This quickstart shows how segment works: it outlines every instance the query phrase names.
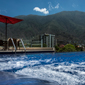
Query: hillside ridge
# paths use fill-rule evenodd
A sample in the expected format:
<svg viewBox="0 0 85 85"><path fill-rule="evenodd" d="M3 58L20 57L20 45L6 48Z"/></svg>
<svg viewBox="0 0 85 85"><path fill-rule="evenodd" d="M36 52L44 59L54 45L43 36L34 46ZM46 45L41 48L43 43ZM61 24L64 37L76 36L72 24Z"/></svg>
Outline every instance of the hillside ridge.
<svg viewBox="0 0 85 85"><path fill-rule="evenodd" d="M56 35L56 39L64 41L79 41L84 42L85 36L85 12L75 11L62 11L64 12L60 12L52 15L45 16L31 15L24 15L16 16L16 18L23 19L23 21L13 25L8 25L8 37L21 38L26 39L30 40L28 39L38 38L39 35L45 33L53 34ZM1 34L0 38L2 39L3 36L4 38L4 29L5 31L4 27L6 26L2 26L5 24L0 23L0 36Z"/></svg>

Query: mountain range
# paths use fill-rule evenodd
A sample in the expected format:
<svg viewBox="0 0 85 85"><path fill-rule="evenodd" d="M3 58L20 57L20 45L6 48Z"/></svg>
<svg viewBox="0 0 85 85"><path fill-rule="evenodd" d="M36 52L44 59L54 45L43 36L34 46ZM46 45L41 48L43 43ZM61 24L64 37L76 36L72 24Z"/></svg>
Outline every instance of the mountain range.
<svg viewBox="0 0 85 85"><path fill-rule="evenodd" d="M57 39L61 41L81 43L84 43L85 39L84 41L85 37L85 12L75 11L62 11L64 12L60 12L52 15L43 16L33 15L29 15L25 16L25 15L16 16L15 18L23 19L24 20L20 22L13 25L9 24L8 27L8 37L19 38L24 38L22 39L27 40L38 39L39 35L46 33L50 34L54 34L55 35L55 39ZM5 30L5 25L4 23L0 23L0 39L3 39L4 38Z"/></svg>

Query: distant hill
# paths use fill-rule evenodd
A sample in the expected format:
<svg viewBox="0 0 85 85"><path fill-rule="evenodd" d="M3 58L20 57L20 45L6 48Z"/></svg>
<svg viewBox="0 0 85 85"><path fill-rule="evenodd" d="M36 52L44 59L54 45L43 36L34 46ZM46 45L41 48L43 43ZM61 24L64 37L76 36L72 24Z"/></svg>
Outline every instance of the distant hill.
<svg viewBox="0 0 85 85"><path fill-rule="evenodd" d="M26 39L30 40L28 39L38 38L39 35L45 33L50 33L56 35L56 39L66 41L79 41L84 42L85 36L85 12L75 11L65 11L51 15L46 16L30 15L25 16L25 15L16 16L16 18L23 19L23 21L13 25L8 25L8 37L21 38ZM5 24L0 23L0 38L4 37L4 30L5 30L3 25Z"/></svg>

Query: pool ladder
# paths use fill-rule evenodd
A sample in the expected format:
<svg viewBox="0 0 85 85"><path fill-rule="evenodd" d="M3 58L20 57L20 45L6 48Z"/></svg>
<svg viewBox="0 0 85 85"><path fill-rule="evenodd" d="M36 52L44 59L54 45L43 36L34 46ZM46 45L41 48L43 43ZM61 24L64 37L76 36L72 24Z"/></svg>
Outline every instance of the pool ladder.
<svg viewBox="0 0 85 85"><path fill-rule="evenodd" d="M23 39L20 39L25 51L26 53L26 49L23 41L21 40Z"/></svg>
<svg viewBox="0 0 85 85"><path fill-rule="evenodd" d="M16 52L16 47L14 43L13 38L11 38L12 43L15 49L15 54ZM22 40L21 38L20 40L24 48L24 49L26 53L26 49L23 41Z"/></svg>
<svg viewBox="0 0 85 85"><path fill-rule="evenodd" d="M15 54L16 52L16 47L12 38L11 39L12 43L15 49Z"/></svg>

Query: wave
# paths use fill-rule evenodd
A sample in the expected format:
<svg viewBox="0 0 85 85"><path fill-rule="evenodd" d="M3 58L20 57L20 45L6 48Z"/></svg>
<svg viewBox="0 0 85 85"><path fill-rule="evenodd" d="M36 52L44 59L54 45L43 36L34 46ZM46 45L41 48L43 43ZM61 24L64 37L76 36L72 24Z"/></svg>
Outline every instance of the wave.
<svg viewBox="0 0 85 85"><path fill-rule="evenodd" d="M67 56L70 54L65 54L65 53L63 54L42 54L22 55L18 55L18 57L7 57L1 58L0 56L0 71L9 72L10 72L16 75L22 75L24 76L20 76L20 78L26 78L30 79L30 78L34 79L38 79L44 81L44 80L47 81L52 82L48 85L55 83L56 83L60 85L84 85L85 83L85 65L84 56L81 57L82 53L80 53L80 57L76 52L76 56L72 52L72 57ZM17 77L19 78L19 76ZM55 85L57 84L53 84Z"/></svg>

